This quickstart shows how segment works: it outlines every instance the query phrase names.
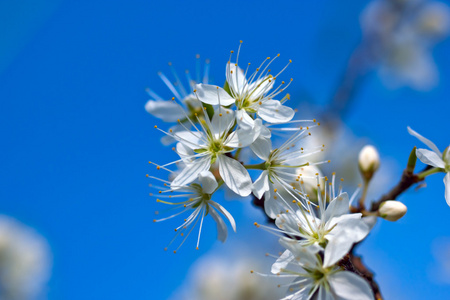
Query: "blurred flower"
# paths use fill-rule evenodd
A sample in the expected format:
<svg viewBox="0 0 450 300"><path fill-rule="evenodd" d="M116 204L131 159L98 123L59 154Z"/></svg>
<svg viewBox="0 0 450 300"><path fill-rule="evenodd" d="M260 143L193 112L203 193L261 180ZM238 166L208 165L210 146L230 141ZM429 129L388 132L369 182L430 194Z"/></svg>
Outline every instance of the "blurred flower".
<svg viewBox="0 0 450 300"><path fill-rule="evenodd" d="M197 55L197 74L195 79L192 78L188 70L186 70L186 78L188 82L188 88L186 89L171 63L169 63L175 82L171 82L164 73L158 71L158 75L171 92L173 96L171 100L162 98L151 89L147 88L146 90L151 99L147 101L145 108L147 112L160 119L165 122L172 123L179 123L170 128L172 131L176 132L184 129L182 125L190 127L190 125L187 119L189 117L195 120L194 115L197 113L202 113L202 107L201 103L193 93L195 85L199 83L203 83L207 84L209 81L209 60L205 61L203 76L201 76L200 68L199 55ZM168 145L176 141L169 136L165 136L160 140L164 145Z"/></svg>
<svg viewBox="0 0 450 300"><path fill-rule="evenodd" d="M428 273L431 280L436 283L450 285L450 237L440 237L435 239L432 243L431 252L435 262L429 266Z"/></svg>
<svg viewBox="0 0 450 300"><path fill-rule="evenodd" d="M51 262L49 246L45 240L32 229L9 217L0 215L0 299L5 300L27 300L36 299L43 295L45 285L49 279Z"/></svg>
<svg viewBox="0 0 450 300"><path fill-rule="evenodd" d="M425 90L434 86L438 79L438 72L431 54L432 47L440 40L448 35L450 28L450 11L447 5L439 2L420 0L376 0L369 4L361 16L361 23L366 45L374 64L379 64L379 73L384 83L393 88L406 85L419 90Z"/></svg>
<svg viewBox="0 0 450 300"><path fill-rule="evenodd" d="M264 269L263 265L267 265L268 261L264 262L263 259L257 259L254 254L250 254L246 252L245 248L239 247L240 252L232 256L222 255L210 255L202 258L194 265L189 274L188 279L180 290L170 298L174 300L183 299L208 300L272 300L282 298L282 290L277 288L274 281L250 273L250 270L257 269Z"/></svg>
<svg viewBox="0 0 450 300"><path fill-rule="evenodd" d="M418 133L408 127L408 132L417 138L422 142L428 146L432 151L425 149L417 149L416 152L417 157L424 163L426 164L442 170L442 171L447 173L444 178L445 192L445 199L450 207L450 145L444 151L444 153L441 153L434 143L422 136Z"/></svg>

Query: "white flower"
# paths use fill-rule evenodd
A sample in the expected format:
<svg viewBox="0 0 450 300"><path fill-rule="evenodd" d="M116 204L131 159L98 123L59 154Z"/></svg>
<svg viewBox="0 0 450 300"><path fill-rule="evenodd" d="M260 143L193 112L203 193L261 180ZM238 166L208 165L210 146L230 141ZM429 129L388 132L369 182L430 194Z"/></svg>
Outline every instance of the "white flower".
<svg viewBox="0 0 450 300"><path fill-rule="evenodd" d="M389 221L396 221L403 217L406 213L407 211L407 207L402 203L398 201L390 200L381 203L378 210L380 217L381 217Z"/></svg>
<svg viewBox="0 0 450 300"><path fill-rule="evenodd" d="M7 216L0 216L0 299L4 300L27 299L40 299L50 274L50 268L51 262L49 246L43 237L30 228Z"/></svg>
<svg viewBox="0 0 450 300"><path fill-rule="evenodd" d="M226 224L218 212L224 215L228 220L232 226L233 230L236 231L236 224L234 219L228 211L218 203L211 200L211 196L219 186L213 174L208 171L204 171L199 174L198 179L200 184L194 183L185 186L169 187L171 183L151 176L147 177L158 180L164 183L164 187L162 187L157 196L161 198L167 198L171 199L180 197L188 199L180 202L173 202L157 199L157 202L175 206L175 209L179 209L180 211L168 217L160 219L154 219L154 222L160 222L177 216L189 211L194 211L186 218L184 223L175 229L177 233L175 237L169 245L180 235L185 237L175 252L178 250L190 234L200 219L200 224L197 245L198 249L203 222L204 218L209 214L217 224L218 239L223 242L226 240L228 233Z"/></svg>
<svg viewBox="0 0 450 300"><path fill-rule="evenodd" d="M280 232L292 238L291 241L306 248L311 248L311 251L317 252L324 249L325 255L324 266L328 267L338 262L345 255L349 252L354 243L358 242L365 238L370 230L362 219L360 213L349 214L349 209L350 201L347 193L340 192L335 197L334 184L334 174L328 196L332 199L327 206L327 197L326 188L323 196L321 192L320 185L317 193L318 205L310 201L308 197L302 194L298 195L300 199L296 198L291 199L292 202L297 203L298 210L294 211L289 209L277 215L276 224L280 230L272 229L271 227L263 226L264 229ZM316 182L319 184L319 177ZM286 204L286 199L282 199ZM281 198L279 192L277 195ZM356 196L356 192L352 199Z"/></svg>
<svg viewBox="0 0 450 300"><path fill-rule="evenodd" d="M230 189L241 196L248 196L251 192L252 182L247 170L242 166L240 162L226 155L238 148L246 147L253 143L260 133L261 127L261 120L257 120L253 129L248 132L240 128L235 130L234 111L219 106L216 110L211 120L206 112L201 116L195 114L199 125L196 125L188 118L194 129L177 132L164 132L179 141L176 148L177 152L180 156L182 161L187 165L176 177L171 184L174 188L185 185L195 180L200 173L210 169L211 165L217 161L220 175L223 180ZM161 166L162 167L178 162L178 161Z"/></svg>
<svg viewBox="0 0 450 300"><path fill-rule="evenodd" d="M445 198L448 205L450 206L450 146L445 149L443 154L441 153L435 144L418 133L408 127L408 132L417 138L422 142L428 146L432 151L425 149L417 149L416 152L417 157L424 163L434 167L444 169L442 170L448 174L444 177L445 193Z"/></svg>
<svg viewBox="0 0 450 300"><path fill-rule="evenodd" d="M254 127L254 120L251 116L256 113L263 120L270 123L282 123L290 121L294 115L294 110L289 107L282 105L282 102L272 99L288 87L282 88L284 81L277 88L273 89L274 83L277 77L287 66L275 76L270 75L268 67L278 55L271 60L268 57L252 74L247 77L248 67L245 72L238 66L239 50L235 63L231 63L231 56L226 67L226 90L220 87L206 84L200 84L196 86L196 92L198 97L202 102L213 105L220 104L226 106L234 104L237 106L236 119L241 128L248 129ZM220 98L216 97L219 92Z"/></svg>
<svg viewBox="0 0 450 300"><path fill-rule="evenodd" d="M305 129L299 130L299 132L293 135L284 143L278 148L271 150L271 145L270 140L264 141L260 138L252 144L252 149L264 162L260 164L262 169L264 170L254 183L253 188L253 193L257 198L261 198L264 193L265 200L265 212L269 217L274 218L280 212L280 206L277 202L281 200L274 193L275 186L282 187L282 191L286 191L289 194L300 192L300 190L297 191L294 183L300 181L300 174L297 173L298 168L305 166L311 166L319 163L312 163L307 161L307 157L324 150L322 146L310 149L305 149L301 148L294 151L288 151L296 143L309 136L309 126Z"/></svg>
<svg viewBox="0 0 450 300"><path fill-rule="evenodd" d="M306 248L286 240L280 241L287 249L277 260L273 265L271 271L278 277L293 278L294 280L290 285L287 294L289 295L281 300L307 300L311 299L318 300L351 300L355 299L362 300L373 300L374 296L369 284L361 277L351 272L342 270L339 266L325 266L320 256ZM325 262L328 256L325 252Z"/></svg>

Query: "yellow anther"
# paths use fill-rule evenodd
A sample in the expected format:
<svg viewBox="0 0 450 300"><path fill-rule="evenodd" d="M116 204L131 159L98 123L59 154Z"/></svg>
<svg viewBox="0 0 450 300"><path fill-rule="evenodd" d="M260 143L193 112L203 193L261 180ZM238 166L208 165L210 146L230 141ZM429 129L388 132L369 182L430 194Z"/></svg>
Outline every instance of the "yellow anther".
<svg viewBox="0 0 450 300"><path fill-rule="evenodd" d="M154 128L157 128L157 125L155 125Z"/></svg>
<svg viewBox="0 0 450 300"><path fill-rule="evenodd" d="M219 116L221 117L222 115L220 112Z"/></svg>
<svg viewBox="0 0 450 300"><path fill-rule="evenodd" d="M149 177L149 174L146 174L146 177Z"/></svg>
<svg viewBox="0 0 450 300"><path fill-rule="evenodd" d="M277 189L274 189L274 192L277 192Z"/></svg>
<svg viewBox="0 0 450 300"><path fill-rule="evenodd" d="M154 219L153 218L153 222L156 222L158 220Z"/></svg>

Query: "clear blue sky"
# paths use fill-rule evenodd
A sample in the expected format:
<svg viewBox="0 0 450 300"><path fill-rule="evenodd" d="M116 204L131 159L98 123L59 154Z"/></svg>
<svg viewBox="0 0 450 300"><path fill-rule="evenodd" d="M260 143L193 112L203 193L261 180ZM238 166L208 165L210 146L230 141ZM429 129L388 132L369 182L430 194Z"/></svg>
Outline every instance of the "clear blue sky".
<svg viewBox="0 0 450 300"><path fill-rule="evenodd" d="M211 75L219 85L223 83L228 53L244 40L242 61L258 62L266 57L281 53L281 58L295 61L286 73L295 80L290 91L292 95L305 91L318 103L326 102L351 51L360 39L359 14L367 1L194 1L100 1L29 0L25 1L1 1L0 6L0 147L0 212L14 217L35 228L48 239L52 249L54 264L48 294L50 299L166 299L182 281L191 263L214 245L215 231L209 228L203 233L202 248L197 252L189 242L177 256L162 250L171 237L173 224L153 224L153 212L158 209L150 196L146 173L150 172L148 160L169 161L175 156L158 144L160 136L152 127L159 123L144 111L144 105L148 99L144 89L149 86L163 96L169 97L170 93L155 74L160 70L168 72L167 62L171 61L180 72L195 68L195 54L211 59ZM410 191L402 197L410 210L403 220L396 223L381 222L359 251L374 271L387 299L441 299L450 294L450 286L433 284L426 273L432 263L431 244L437 237L450 236L448 229L450 209L445 203L442 176L435 175L427 181L429 187L416 192ZM403 166L412 147L421 144L405 131L408 124L433 141L442 149L449 145L450 43L448 39L433 51L441 74L441 84L431 92L416 92L406 88L394 91L387 90L376 76L369 77L346 121L356 135L369 137L385 157L395 158ZM227 206L237 219L239 230L231 239L241 239L252 235L254 229L242 209L242 202L231 202Z"/></svg>

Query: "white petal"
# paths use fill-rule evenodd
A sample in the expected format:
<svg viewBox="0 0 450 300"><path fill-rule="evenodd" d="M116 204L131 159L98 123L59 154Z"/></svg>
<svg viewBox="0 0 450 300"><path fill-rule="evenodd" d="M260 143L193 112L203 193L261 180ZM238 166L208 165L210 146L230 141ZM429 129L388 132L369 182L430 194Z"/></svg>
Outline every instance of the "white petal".
<svg viewBox="0 0 450 300"><path fill-rule="evenodd" d="M218 185L218 184L213 174L209 171L204 171L199 174L199 182L201 183L203 192L208 193L206 194L211 194L217 189Z"/></svg>
<svg viewBox="0 0 450 300"><path fill-rule="evenodd" d="M261 130L261 136L265 137L266 138L270 138L271 136L271 132L266 126L262 125Z"/></svg>
<svg viewBox="0 0 450 300"><path fill-rule="evenodd" d="M310 278L306 278L302 283L301 287L300 285L296 283L292 284L288 287L287 292L289 295L284 298L280 299L283 300L310 300L311 298L314 294L314 291L318 288L314 284L313 280ZM294 279L294 283L295 282L302 280L302 277L298 277Z"/></svg>
<svg viewBox="0 0 450 300"><path fill-rule="evenodd" d="M277 201L279 200L273 198L272 191L271 187L269 187L269 190L265 193L264 198L264 208L266 215L268 215L270 218L275 219L278 213L279 214L280 212L280 208Z"/></svg>
<svg viewBox="0 0 450 300"><path fill-rule="evenodd" d="M327 222L329 220L334 217L337 217L341 215L346 214L349 212L349 198L347 193L343 193L339 195L334 199L333 199L327 207L325 212L321 219L322 219L323 222Z"/></svg>
<svg viewBox="0 0 450 300"><path fill-rule="evenodd" d="M332 238L328 238L329 241L325 249L324 258L324 263L323 265L325 268L335 264L345 256L350 250L353 244L353 240L351 240L349 236L343 234L341 235L337 235Z"/></svg>
<svg viewBox="0 0 450 300"><path fill-rule="evenodd" d="M226 224L225 223L218 213L213 209L210 209L209 212L217 224L218 240L225 242L227 238L228 233Z"/></svg>
<svg viewBox="0 0 450 300"><path fill-rule="evenodd" d="M235 63L228 62L227 64L226 71L226 79L233 95L242 95L244 90L244 86L248 88L247 81L244 75L245 75L242 69L235 65Z"/></svg>
<svg viewBox="0 0 450 300"><path fill-rule="evenodd" d="M299 241L288 238L280 238L279 243L287 249L296 257L300 257L300 259L297 263L302 265L302 267L306 267L311 268L317 266L318 260L316 254L320 248L316 247L306 247L302 245Z"/></svg>
<svg viewBox="0 0 450 300"><path fill-rule="evenodd" d="M263 171L256 181L254 182L252 190L253 194L259 199L261 199L262 195L267 191L269 190L269 186L268 171Z"/></svg>
<svg viewBox="0 0 450 300"><path fill-rule="evenodd" d="M236 160L228 157L224 155L219 155L217 158L219 165L219 172L222 178L228 187L234 192L244 197L250 195L252 188L252 182L248 172L242 164Z"/></svg>
<svg viewBox="0 0 450 300"><path fill-rule="evenodd" d="M244 109L241 109L236 111L236 119L239 126L241 128L245 130L251 130L254 126L254 121L247 113Z"/></svg>
<svg viewBox="0 0 450 300"><path fill-rule="evenodd" d="M211 158L209 155L200 158L194 161L190 166L183 169L172 182L171 185L172 188L178 188L186 185L196 180L199 174L204 171L209 170L211 163Z"/></svg>
<svg viewBox="0 0 450 300"><path fill-rule="evenodd" d="M190 164L194 161L192 157L195 154L193 150L184 144L180 142L176 144L176 151L185 164Z"/></svg>
<svg viewBox="0 0 450 300"><path fill-rule="evenodd" d="M361 277L355 274L348 271L341 271L343 272L338 272L333 275L329 277L328 281L336 296L338 300L358 299L359 300L374 300L373 292L368 282Z"/></svg>
<svg viewBox="0 0 450 300"><path fill-rule="evenodd" d="M317 300L334 300L334 296L329 292L322 286L320 286L318 293L318 295Z"/></svg>
<svg viewBox="0 0 450 300"><path fill-rule="evenodd" d="M276 261L272 266L271 268L271 272L274 274L280 273L282 269L286 268L286 266L288 266L291 261L295 259L294 255L288 250L285 250L284 252Z"/></svg>
<svg viewBox="0 0 450 300"><path fill-rule="evenodd" d="M290 121L294 116L295 112L292 108L282 105L279 101L275 100L267 100L258 108L257 114L264 120L271 123L282 123Z"/></svg>
<svg viewBox="0 0 450 300"><path fill-rule="evenodd" d="M361 218L361 214L350 214L335 218L332 221L338 218L336 227L332 229L330 233L326 235L326 239L329 241L325 249L324 268L333 265L349 252L353 244L360 241L365 238L370 231L369 227Z"/></svg>
<svg viewBox="0 0 450 300"><path fill-rule="evenodd" d="M229 221L232 227L234 232L236 232L236 223L232 215L222 206L218 203L213 201L208 202L225 216Z"/></svg>
<svg viewBox="0 0 450 300"><path fill-rule="evenodd" d="M435 144L415 131L413 130L408 126L407 129L409 133L417 138L421 141L437 154L438 154L439 157L443 157L441 153Z"/></svg>
<svg viewBox="0 0 450 300"><path fill-rule="evenodd" d="M260 135L250 146L252 150L257 156L263 160L268 160L272 147L272 145L271 140Z"/></svg>
<svg viewBox="0 0 450 300"><path fill-rule="evenodd" d="M224 143L224 145L233 148L241 148L249 146L257 139L260 134L261 126L260 124L261 120L256 120L255 125L252 129L246 130L245 130L241 128L231 133L228 137Z"/></svg>
<svg viewBox="0 0 450 300"><path fill-rule="evenodd" d="M234 112L233 110L228 109L221 107L220 107L216 109L213 117L211 121L211 128L212 132L217 136L215 137L221 136L224 131L228 131L231 127L233 124L235 119Z"/></svg>
<svg viewBox="0 0 450 300"><path fill-rule="evenodd" d="M182 143L186 146L192 149L197 149L207 147L202 138L203 136L202 134L198 132L188 131L180 131L178 132L174 132L173 135L175 139Z"/></svg>
<svg viewBox="0 0 450 300"><path fill-rule="evenodd" d="M236 100L230 96L223 88L213 85L203 84L197 84L195 87L198 98L201 102L212 105L219 105L227 106L233 104Z"/></svg>
<svg viewBox="0 0 450 300"><path fill-rule="evenodd" d="M448 172L444 178L445 190L445 198L448 205L450 206L450 172Z"/></svg>
<svg viewBox="0 0 450 300"><path fill-rule="evenodd" d="M416 149L416 154L419 159L419 160L428 165L430 165L439 168L445 168L445 164L441 157L438 156L435 152L425 149Z"/></svg>
<svg viewBox="0 0 450 300"><path fill-rule="evenodd" d="M170 101L164 101L156 100L158 101L149 100L145 106L146 111L165 122L175 122L179 119L184 119L185 116L182 110L176 102Z"/></svg>

